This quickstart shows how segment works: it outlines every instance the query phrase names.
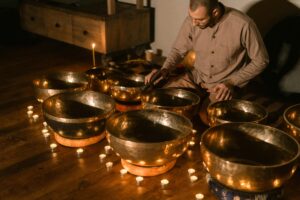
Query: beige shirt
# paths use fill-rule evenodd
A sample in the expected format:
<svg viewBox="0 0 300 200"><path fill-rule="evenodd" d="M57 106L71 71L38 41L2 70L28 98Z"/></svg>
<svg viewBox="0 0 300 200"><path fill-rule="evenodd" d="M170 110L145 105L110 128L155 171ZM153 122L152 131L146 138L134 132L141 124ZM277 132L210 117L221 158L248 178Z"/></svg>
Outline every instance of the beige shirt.
<svg viewBox="0 0 300 200"><path fill-rule="evenodd" d="M247 16L241 12L232 8L225 7L225 12L219 22L212 27L208 27L204 29L192 25L192 19L189 17L186 18L182 26L175 42L162 68L174 68L190 50L194 50L196 54L196 58L193 70L192 70L194 81L199 84L202 83L208 88L213 86L217 83L224 82L228 82L236 86L242 87L251 79L263 71L269 62L267 52L260 34L254 22Z"/></svg>

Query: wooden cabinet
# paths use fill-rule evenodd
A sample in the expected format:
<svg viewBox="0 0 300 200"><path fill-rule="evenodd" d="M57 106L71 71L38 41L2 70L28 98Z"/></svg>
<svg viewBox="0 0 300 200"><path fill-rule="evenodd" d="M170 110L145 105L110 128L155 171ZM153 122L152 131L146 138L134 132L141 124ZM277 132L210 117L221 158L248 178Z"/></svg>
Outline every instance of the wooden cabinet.
<svg viewBox="0 0 300 200"><path fill-rule="evenodd" d="M118 2L116 4L116 14L112 15L107 15L107 9L106 0L85 0L83 4L78 6L55 3L50 0L23 0L20 7L21 24L25 30L51 38L79 46L90 50L92 42L96 44L95 51L105 54L125 50L140 45L150 43L150 8L145 8L137 9L135 5Z"/></svg>

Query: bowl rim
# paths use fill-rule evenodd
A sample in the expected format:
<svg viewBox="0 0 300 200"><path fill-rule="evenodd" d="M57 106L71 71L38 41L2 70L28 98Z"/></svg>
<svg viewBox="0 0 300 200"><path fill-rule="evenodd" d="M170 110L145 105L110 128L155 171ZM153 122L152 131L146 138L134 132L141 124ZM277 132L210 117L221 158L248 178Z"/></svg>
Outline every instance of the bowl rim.
<svg viewBox="0 0 300 200"><path fill-rule="evenodd" d="M208 105L207 109L206 109L208 114L208 118L210 118L209 113L208 111L215 105L219 103L226 102L239 102L252 104L257 107L263 111L264 111L264 116L262 118L255 120L251 121L247 121L251 123L252 122L257 123L262 122L268 118L269 114L269 112L263 106L258 103L246 100L240 99L229 99L231 100L226 100L214 102ZM216 119L222 123L234 123L236 122L221 119L219 118ZM241 122L237 122L237 123L241 123L244 121L239 121Z"/></svg>
<svg viewBox="0 0 300 200"><path fill-rule="evenodd" d="M154 106L158 108L174 109L175 108L186 108L198 105L200 102L201 98L196 94L190 91L179 88L175 88L169 87L171 88L162 88L154 89L154 90L142 93L141 99L142 105L149 105ZM149 95L156 92L167 91L165 90L169 90L182 91L189 94L197 99L197 101L192 103L193 104L182 106L163 106L147 102L143 100L146 95Z"/></svg>
<svg viewBox="0 0 300 200"><path fill-rule="evenodd" d="M300 145L295 138L294 138L287 133L279 129L275 128L271 126L260 124L255 123L251 122L230 122L232 123L227 123L221 124L211 127L204 131L201 137L200 143L200 147L201 149L203 148L211 154L212 154L218 159L228 163L233 164L240 166L244 166L248 168L260 168L267 169L276 168L282 166L284 166L297 161L299 159L300 155ZM293 157L293 158L285 162L279 164L269 165L260 165L260 166L244 164L226 160L225 159L209 150L205 144L203 143L203 139L208 132L212 129L219 128L217 127L224 126L237 125L239 124L246 124L264 127L271 128L269 129L275 130L280 132L291 139L296 144L298 151Z"/></svg>
<svg viewBox="0 0 300 200"><path fill-rule="evenodd" d="M180 137L180 138L184 138L190 136L193 132L194 129L193 128L192 122L186 117L175 112L166 110L152 109L143 109L141 110L136 110L128 111L125 113L115 113L108 118L107 121L107 122L118 116L128 113L132 112L147 111L161 112L161 113L165 112L171 114L176 115L183 118L188 124L189 122L190 127L186 126L181 126L184 127L187 131L191 131L188 133L184 134L184 136ZM109 135L109 137L114 137L121 141L128 143L132 143L136 145L142 146L146 145L147 146L155 144L161 144L159 145L166 144L178 140L179 138L176 138L171 140L160 142L143 142L127 140L116 136L107 130L107 124L109 123L106 123L105 128L106 131Z"/></svg>
<svg viewBox="0 0 300 200"><path fill-rule="evenodd" d="M289 125L293 126L293 128L294 128L298 131L300 131L300 127L297 126L290 121L287 117L287 113L292 109L299 106L300 108L300 102L299 104L295 104L288 107L284 110L283 117L285 122Z"/></svg>
<svg viewBox="0 0 300 200"><path fill-rule="evenodd" d="M115 110L115 106L116 104L114 99L108 95L101 93L89 90L84 90L86 91L74 91L61 93L51 96L42 102L42 109L44 116L50 119L58 122L67 123L89 123L94 122L99 120L104 119L111 115ZM79 94L82 93L92 93L103 96L108 97L109 100L112 105L112 108L108 111L107 111L100 116L87 117L77 118L75 119L63 117L57 117L51 114L47 113L45 108L46 106L46 102L56 98L60 96L66 95L70 95Z"/></svg>

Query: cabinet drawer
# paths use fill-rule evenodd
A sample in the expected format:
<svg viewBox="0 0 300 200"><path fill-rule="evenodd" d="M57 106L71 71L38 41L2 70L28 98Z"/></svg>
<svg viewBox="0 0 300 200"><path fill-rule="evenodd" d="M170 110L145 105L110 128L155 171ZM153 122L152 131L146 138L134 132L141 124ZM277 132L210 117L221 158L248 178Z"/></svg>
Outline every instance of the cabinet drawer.
<svg viewBox="0 0 300 200"><path fill-rule="evenodd" d="M52 9L45 9L44 16L46 29L47 31L47 36L51 38L63 41L68 43L72 43L72 18L70 14L60 11Z"/></svg>
<svg viewBox="0 0 300 200"><path fill-rule="evenodd" d="M77 45L81 47L89 49L91 48L91 44L94 43L96 44L95 50L98 52L102 53L106 53L105 27L105 23L102 21L91 18L87 18L80 16L73 16L73 44Z"/></svg>
<svg viewBox="0 0 300 200"><path fill-rule="evenodd" d="M24 29L31 32L43 35L46 33L43 17L43 8L38 7L28 4L22 4L20 8L21 26L22 24L23 29Z"/></svg>

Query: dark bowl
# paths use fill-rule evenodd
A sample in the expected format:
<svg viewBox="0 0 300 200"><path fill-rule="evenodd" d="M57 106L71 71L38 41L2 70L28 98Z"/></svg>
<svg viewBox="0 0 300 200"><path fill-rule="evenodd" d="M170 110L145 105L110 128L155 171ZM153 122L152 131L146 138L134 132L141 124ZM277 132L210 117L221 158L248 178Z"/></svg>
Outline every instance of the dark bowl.
<svg viewBox="0 0 300 200"><path fill-rule="evenodd" d="M105 123L106 119L114 112L115 108L115 103L113 99L107 95L92 91L84 91L82 92L70 92L58 94L48 98L43 102L42 107L45 120L49 126L53 129L54 132L65 138L76 139L85 139L103 133L105 129Z"/></svg>
<svg viewBox="0 0 300 200"><path fill-rule="evenodd" d="M291 106L286 109L285 110L283 115L284 121L284 130L296 139L297 139L298 142L300 142L300 104L296 104L296 105Z"/></svg>
<svg viewBox="0 0 300 200"><path fill-rule="evenodd" d="M271 127L255 123L248 123L227 123L212 127L205 131L202 136L200 148L204 166L211 176L219 182L226 186L236 190L251 192L262 192L269 191L275 188L279 188L290 179L297 169L297 163L300 155L299 144L294 138L282 131Z"/></svg>
<svg viewBox="0 0 300 200"><path fill-rule="evenodd" d="M63 72L55 72L47 74L40 78L33 80L33 84L36 97L39 102L42 102L49 97L54 95L57 94L70 91L81 91L85 90L88 86L88 79L87 79L85 74L80 72L65 72L61 71Z"/></svg>

